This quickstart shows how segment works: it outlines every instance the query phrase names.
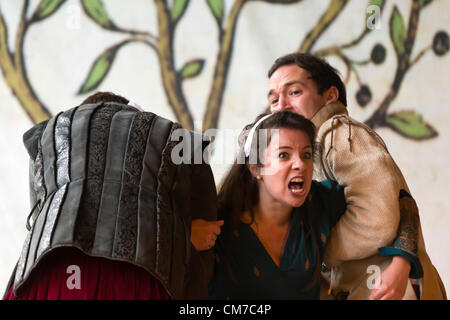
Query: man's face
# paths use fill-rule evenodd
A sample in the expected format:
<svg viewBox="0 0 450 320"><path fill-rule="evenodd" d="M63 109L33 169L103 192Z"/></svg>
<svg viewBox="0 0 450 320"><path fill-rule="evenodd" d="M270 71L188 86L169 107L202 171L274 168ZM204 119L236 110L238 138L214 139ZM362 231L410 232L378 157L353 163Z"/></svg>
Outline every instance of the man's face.
<svg viewBox="0 0 450 320"><path fill-rule="evenodd" d="M327 91L319 95L317 85L310 78L309 72L295 65L286 65L278 68L272 75L269 80L269 89L268 96L271 112L273 113L284 110L288 110L302 115L308 119L310 119L316 114L318 110L326 104L325 96Z"/></svg>

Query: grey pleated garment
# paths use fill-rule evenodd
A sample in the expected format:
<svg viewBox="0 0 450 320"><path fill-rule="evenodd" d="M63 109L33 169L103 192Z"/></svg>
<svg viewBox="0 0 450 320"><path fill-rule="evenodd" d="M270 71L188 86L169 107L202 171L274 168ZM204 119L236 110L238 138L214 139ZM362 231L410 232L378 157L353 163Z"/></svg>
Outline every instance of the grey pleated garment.
<svg viewBox="0 0 450 320"><path fill-rule="evenodd" d="M161 281L172 298L200 298L206 295L207 282L213 266L212 251L199 255L190 244L190 223L193 218L215 220L217 213L217 201L214 181L209 164L174 164L171 160L171 152L178 142L170 139L172 131L182 128L177 124L149 112L141 112L131 107L114 103L82 105L60 113L45 123L37 125L24 135L24 140L32 159L30 169L31 201L37 204L16 270L14 284L15 292L24 283L37 263L52 249L63 246L73 246L90 255L129 262L144 268ZM194 132L187 131L194 142Z"/></svg>

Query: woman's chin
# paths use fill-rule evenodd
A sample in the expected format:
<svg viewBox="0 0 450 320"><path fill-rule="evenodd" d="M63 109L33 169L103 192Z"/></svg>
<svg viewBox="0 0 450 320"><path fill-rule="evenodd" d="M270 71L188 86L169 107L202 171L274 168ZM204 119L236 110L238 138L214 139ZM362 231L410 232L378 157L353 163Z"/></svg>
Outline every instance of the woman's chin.
<svg viewBox="0 0 450 320"><path fill-rule="evenodd" d="M301 197L303 198L291 199L293 200L289 201L291 206L294 207L299 207L303 205L305 201L305 197Z"/></svg>
<svg viewBox="0 0 450 320"><path fill-rule="evenodd" d="M303 205L306 199L306 197L309 191L308 188L304 188L306 189L292 191L294 190L289 190L290 201L291 206L295 207L299 207Z"/></svg>

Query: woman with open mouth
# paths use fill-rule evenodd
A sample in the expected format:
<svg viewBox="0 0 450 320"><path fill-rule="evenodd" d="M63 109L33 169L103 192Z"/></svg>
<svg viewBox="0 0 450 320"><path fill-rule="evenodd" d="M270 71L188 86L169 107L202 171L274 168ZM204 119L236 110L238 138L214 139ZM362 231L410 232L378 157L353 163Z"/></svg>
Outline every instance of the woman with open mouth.
<svg viewBox="0 0 450 320"><path fill-rule="evenodd" d="M320 293L319 276L325 250L331 229L345 211L346 205L343 188L335 182L328 180L320 182L312 181L315 132L315 126L303 116L287 111L282 111L271 115L261 115L255 123L244 132L245 140L241 145L239 159L245 158L245 164L236 161L224 178L219 191L219 218L224 220L223 231L216 241L216 267L214 277L209 286L209 296L213 299L319 299Z"/></svg>

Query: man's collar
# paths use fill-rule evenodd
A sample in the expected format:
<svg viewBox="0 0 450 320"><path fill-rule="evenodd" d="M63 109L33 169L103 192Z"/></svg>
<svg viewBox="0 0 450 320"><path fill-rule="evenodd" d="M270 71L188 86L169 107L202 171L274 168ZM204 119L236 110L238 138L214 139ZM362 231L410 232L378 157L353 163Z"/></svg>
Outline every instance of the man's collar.
<svg viewBox="0 0 450 320"><path fill-rule="evenodd" d="M348 115L348 113L347 109L341 102L337 101L337 102L326 105L321 108L314 116L311 120L313 122L317 129L319 129L322 124L329 119L335 115L341 114L345 114Z"/></svg>

